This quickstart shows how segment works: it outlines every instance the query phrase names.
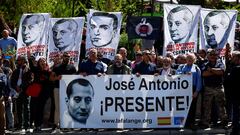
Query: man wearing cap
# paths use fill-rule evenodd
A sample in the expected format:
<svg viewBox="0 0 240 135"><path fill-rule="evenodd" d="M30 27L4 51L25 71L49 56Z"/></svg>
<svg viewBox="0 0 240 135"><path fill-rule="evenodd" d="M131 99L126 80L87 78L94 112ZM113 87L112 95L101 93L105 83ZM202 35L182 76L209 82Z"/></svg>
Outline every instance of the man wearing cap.
<svg viewBox="0 0 240 135"><path fill-rule="evenodd" d="M218 55L217 51L213 49L209 49L207 55L208 60L204 65L202 70L203 72L202 74L205 87L203 104L204 104L203 108L204 112L203 117L201 120L200 127L203 128L209 128L210 121L211 119L211 115L212 101L214 100L219 111L219 115L221 122L221 124L222 128L226 128L227 124L227 118L225 106L225 99L223 87L223 77L225 69L225 67L221 60L219 58L218 60Z"/></svg>
<svg viewBox="0 0 240 135"><path fill-rule="evenodd" d="M150 61L150 56L151 54L149 50L144 50L143 53L143 61L138 64L137 63L135 67L132 72L132 73L138 75L136 76L143 75L155 75L153 74L157 72L156 67L157 66Z"/></svg>

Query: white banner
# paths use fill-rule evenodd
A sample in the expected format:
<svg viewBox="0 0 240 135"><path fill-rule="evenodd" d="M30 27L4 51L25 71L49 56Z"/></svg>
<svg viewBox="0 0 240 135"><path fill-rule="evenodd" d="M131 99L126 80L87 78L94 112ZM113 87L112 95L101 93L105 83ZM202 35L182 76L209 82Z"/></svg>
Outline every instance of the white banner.
<svg viewBox="0 0 240 135"><path fill-rule="evenodd" d="M218 50L221 57L223 57L225 52L225 46L228 42L233 48L234 43L235 29L237 15L237 11L235 10L220 10L208 9L202 8L201 11L200 39L200 48L205 49L211 48L216 49Z"/></svg>
<svg viewBox="0 0 240 135"><path fill-rule="evenodd" d="M107 59L113 60L117 50L118 45L120 38L120 33L122 17L122 13L120 12L102 12L94 10L90 10L87 17L87 26L86 45L86 52L88 53L91 48L95 48L100 52L102 53L104 58L109 58Z"/></svg>
<svg viewBox="0 0 240 135"><path fill-rule="evenodd" d="M198 27L199 16L200 12L200 6L182 5L168 4L164 4L164 44L163 53L165 56L166 52L171 52L176 56L180 54L185 54L189 52L193 52L192 53L197 51Z"/></svg>
<svg viewBox="0 0 240 135"><path fill-rule="evenodd" d="M74 65L77 69L78 67L80 52L80 48L82 37L82 33L85 19L82 17L77 17L75 18L51 18L50 21L49 36L48 55L48 62L50 66L53 65L53 60L55 59L56 55L62 54L64 52L68 52L70 55L70 60Z"/></svg>
<svg viewBox="0 0 240 135"><path fill-rule="evenodd" d="M60 127L63 128L177 128L184 127L187 115L192 99L192 75L176 75L171 77L165 76L161 76L143 75L139 77L128 75L114 75L98 77L95 75L84 77L77 75L64 75L60 83Z"/></svg>
<svg viewBox="0 0 240 135"><path fill-rule="evenodd" d="M17 55L31 55L35 56L36 59L38 59L41 57L47 58L46 57L46 53L48 32L48 28L49 24L50 14L46 13L38 13L34 14L23 14L21 19L19 29L18 36Z"/></svg>

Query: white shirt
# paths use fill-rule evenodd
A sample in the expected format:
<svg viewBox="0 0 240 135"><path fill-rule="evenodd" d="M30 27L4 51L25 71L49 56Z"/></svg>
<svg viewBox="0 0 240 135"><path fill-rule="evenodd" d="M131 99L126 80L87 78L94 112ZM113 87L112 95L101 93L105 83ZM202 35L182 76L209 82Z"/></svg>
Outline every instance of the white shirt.
<svg viewBox="0 0 240 135"><path fill-rule="evenodd" d="M169 75L170 73L170 68L166 69L168 70L163 69L161 75Z"/></svg>

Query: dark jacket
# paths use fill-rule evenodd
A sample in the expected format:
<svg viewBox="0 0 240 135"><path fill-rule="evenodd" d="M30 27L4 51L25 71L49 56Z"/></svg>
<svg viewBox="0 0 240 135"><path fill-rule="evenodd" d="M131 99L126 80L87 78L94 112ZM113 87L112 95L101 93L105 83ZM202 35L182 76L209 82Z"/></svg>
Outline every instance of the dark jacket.
<svg viewBox="0 0 240 135"><path fill-rule="evenodd" d="M230 77L229 76L230 80L229 82L231 87L229 90L229 93L232 101L238 101L236 102L240 103L240 99L239 97L240 93L239 88L239 84L240 70L240 66L236 66L231 70Z"/></svg>
<svg viewBox="0 0 240 135"><path fill-rule="evenodd" d="M22 84L20 86L21 91L19 91L17 92L26 91L27 88L32 81L33 79L32 73L27 66L26 66L22 68L23 73L22 74ZM20 68L17 68L17 69L13 71L11 78L11 85L13 89L17 90L17 84L20 72Z"/></svg>

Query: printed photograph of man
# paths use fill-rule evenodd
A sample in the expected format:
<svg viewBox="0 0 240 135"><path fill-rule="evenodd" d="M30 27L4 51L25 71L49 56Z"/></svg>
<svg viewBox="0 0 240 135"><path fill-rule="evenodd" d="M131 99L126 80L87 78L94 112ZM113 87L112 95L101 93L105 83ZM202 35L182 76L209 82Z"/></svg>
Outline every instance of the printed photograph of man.
<svg viewBox="0 0 240 135"><path fill-rule="evenodd" d="M58 20L54 25L52 29L53 35L53 39L55 46L57 50L62 52L67 51L72 51L75 45L75 41L77 33L78 27L78 25L76 21L72 19L60 19L62 20Z"/></svg>
<svg viewBox="0 0 240 135"><path fill-rule="evenodd" d="M193 15L192 13L187 7L183 6L179 6L177 7L172 9L169 13L167 17L168 24L169 28L170 35L172 40L173 40L175 44L178 43L184 43L188 42L189 39L191 35L188 33L190 32L193 20Z"/></svg>
<svg viewBox="0 0 240 135"><path fill-rule="evenodd" d="M93 46L98 47L103 47L108 45L112 43L112 41L115 37L115 35L117 32L118 23L118 19L116 15L103 12L94 12L91 17L89 21L90 27L89 32L90 30L90 39Z"/></svg>
<svg viewBox="0 0 240 135"><path fill-rule="evenodd" d="M41 41L43 34L45 22L45 19L43 15L38 14L36 15L27 15L24 19L22 23L22 39L25 46L38 45L42 42Z"/></svg>
<svg viewBox="0 0 240 135"><path fill-rule="evenodd" d="M72 128L77 127L81 127L86 125L88 117L92 111L93 105L94 91L93 87L89 81L85 79L79 78L81 79L76 79L72 81L68 84L66 92L67 96L65 99L67 107L67 109L64 113L63 123L63 127Z"/></svg>
<svg viewBox="0 0 240 135"><path fill-rule="evenodd" d="M224 45L226 41L228 37L229 36L225 36L230 22L230 19L227 13L223 11L213 11L209 13L208 13L204 20L204 31L207 43L206 48L214 48L212 49L219 47L217 46L222 46L223 43Z"/></svg>

